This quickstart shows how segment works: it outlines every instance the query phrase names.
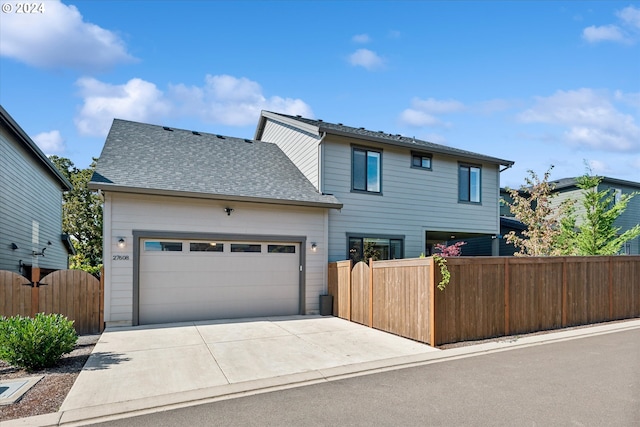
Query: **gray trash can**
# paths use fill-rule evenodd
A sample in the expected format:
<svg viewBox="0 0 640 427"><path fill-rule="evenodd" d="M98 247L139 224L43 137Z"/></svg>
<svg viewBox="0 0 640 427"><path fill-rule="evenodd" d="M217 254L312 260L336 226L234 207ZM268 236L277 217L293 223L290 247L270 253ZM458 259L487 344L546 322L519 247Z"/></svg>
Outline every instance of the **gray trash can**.
<svg viewBox="0 0 640 427"><path fill-rule="evenodd" d="M331 295L320 295L320 315L325 316L329 316L333 314L333 296Z"/></svg>

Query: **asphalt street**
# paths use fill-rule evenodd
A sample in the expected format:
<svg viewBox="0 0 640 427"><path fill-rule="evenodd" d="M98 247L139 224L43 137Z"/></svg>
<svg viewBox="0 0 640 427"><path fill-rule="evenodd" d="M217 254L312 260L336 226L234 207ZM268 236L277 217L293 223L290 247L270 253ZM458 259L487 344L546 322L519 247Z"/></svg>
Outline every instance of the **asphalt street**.
<svg viewBox="0 0 640 427"><path fill-rule="evenodd" d="M503 351L425 365L233 399L103 423L102 426L334 426L640 426L640 328L600 335Z"/></svg>

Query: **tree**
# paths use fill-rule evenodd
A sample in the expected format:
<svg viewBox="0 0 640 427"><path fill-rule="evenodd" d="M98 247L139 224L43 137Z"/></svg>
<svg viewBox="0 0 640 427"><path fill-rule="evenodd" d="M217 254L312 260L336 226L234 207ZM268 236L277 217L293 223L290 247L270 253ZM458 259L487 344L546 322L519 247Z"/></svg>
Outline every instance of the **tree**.
<svg viewBox="0 0 640 427"><path fill-rule="evenodd" d="M443 257L457 257L462 255L461 247L467 243L463 241L459 241L451 245L441 244L435 244L434 250L437 251L437 254Z"/></svg>
<svg viewBox="0 0 640 427"><path fill-rule="evenodd" d="M582 191L583 196L582 203L584 210L580 224L576 227L577 221L573 209L562 225L563 235L567 242L565 255L614 255L619 253L624 243L640 236L640 223L621 234L618 234L621 228L615 226L616 219L625 211L629 201L639 193L637 192L622 194L617 202L613 189L597 190L602 178L588 174L577 179L577 185Z"/></svg>
<svg viewBox="0 0 640 427"><path fill-rule="evenodd" d="M60 171L73 185L73 190L63 193L63 232L69 234L77 254L70 258L70 267L84 270L94 274L98 272L102 263L102 228L103 224L102 207L102 201L97 192L89 189L88 185L96 166L95 157L89 168L79 170L70 159L53 155L50 159Z"/></svg>
<svg viewBox="0 0 640 427"><path fill-rule="evenodd" d="M568 244L561 225L567 213L571 211L573 201L569 201L558 204L552 201L558 194L553 192L554 186L549 180L550 173L554 166L550 166L541 180L534 171L528 170L529 176L525 178L525 184L518 190L506 188L513 202L503 201L510 209L515 218L527 227L520 236L513 231L506 235L507 243L512 244L520 250L513 255L520 256L553 256L562 254L562 249Z"/></svg>

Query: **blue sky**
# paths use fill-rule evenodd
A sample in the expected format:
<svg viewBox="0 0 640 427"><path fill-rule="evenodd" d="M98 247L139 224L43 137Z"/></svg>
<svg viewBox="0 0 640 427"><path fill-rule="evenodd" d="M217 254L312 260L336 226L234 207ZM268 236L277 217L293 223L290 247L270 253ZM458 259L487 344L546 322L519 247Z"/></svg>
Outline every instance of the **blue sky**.
<svg viewBox="0 0 640 427"><path fill-rule="evenodd" d="M261 109L302 115L336 123L409 136L515 161L514 167L502 173L502 185L519 186L530 168L541 175L553 164L552 179L582 175L588 163L594 173L640 182L640 1L497 1L392 1L134 1L43 1L35 13L18 13L19 2L3 0L0 15L0 102L46 153L69 157L79 168L88 166L92 157L98 157L113 117L251 139Z"/></svg>

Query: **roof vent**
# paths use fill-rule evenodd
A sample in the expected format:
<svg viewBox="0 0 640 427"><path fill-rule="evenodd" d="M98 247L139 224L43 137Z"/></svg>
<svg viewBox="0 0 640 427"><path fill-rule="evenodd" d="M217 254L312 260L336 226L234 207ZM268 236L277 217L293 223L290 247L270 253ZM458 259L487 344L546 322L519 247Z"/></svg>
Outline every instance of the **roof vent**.
<svg viewBox="0 0 640 427"><path fill-rule="evenodd" d="M382 131L378 131L378 133L384 133L384 131L380 130Z"/></svg>
<svg viewBox="0 0 640 427"><path fill-rule="evenodd" d="M365 127L361 127L358 129L362 130L365 130Z"/></svg>
<svg viewBox="0 0 640 427"><path fill-rule="evenodd" d="M243 140L247 143L253 143L253 141L249 139L245 139Z"/></svg>
<svg viewBox="0 0 640 427"><path fill-rule="evenodd" d="M196 131L192 131L192 134L195 135L199 136L201 135L200 133Z"/></svg>
<svg viewBox="0 0 640 427"><path fill-rule="evenodd" d="M221 135L216 135L217 138L221 139L225 139L225 137Z"/></svg>
<svg viewBox="0 0 640 427"><path fill-rule="evenodd" d="M343 126L343 123L338 123L339 126Z"/></svg>
<svg viewBox="0 0 640 427"><path fill-rule="evenodd" d="M323 122L323 120L321 119L316 120L319 122Z"/></svg>
<svg viewBox="0 0 640 427"><path fill-rule="evenodd" d="M174 130L169 127L164 126L163 129L166 131L172 131Z"/></svg>
<svg viewBox="0 0 640 427"><path fill-rule="evenodd" d="M296 115L297 118L301 118L303 116L299 115Z"/></svg>

